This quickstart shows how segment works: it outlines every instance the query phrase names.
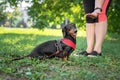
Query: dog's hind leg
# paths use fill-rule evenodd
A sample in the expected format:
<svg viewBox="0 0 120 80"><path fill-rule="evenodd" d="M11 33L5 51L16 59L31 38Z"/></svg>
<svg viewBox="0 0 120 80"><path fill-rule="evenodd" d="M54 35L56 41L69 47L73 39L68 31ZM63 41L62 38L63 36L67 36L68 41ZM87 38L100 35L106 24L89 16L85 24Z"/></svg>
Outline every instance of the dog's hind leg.
<svg viewBox="0 0 120 80"><path fill-rule="evenodd" d="M32 53L28 55L28 57L35 58L37 58L41 60L42 59L43 59L47 58L45 53L32 52L30 52Z"/></svg>

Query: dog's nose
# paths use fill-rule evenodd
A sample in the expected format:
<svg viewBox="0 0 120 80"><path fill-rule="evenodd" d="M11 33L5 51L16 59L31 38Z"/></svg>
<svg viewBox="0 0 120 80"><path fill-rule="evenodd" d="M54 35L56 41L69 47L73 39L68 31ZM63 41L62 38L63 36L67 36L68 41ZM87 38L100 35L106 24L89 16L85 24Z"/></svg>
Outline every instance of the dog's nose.
<svg viewBox="0 0 120 80"><path fill-rule="evenodd" d="M77 33L77 29L73 31L75 32L73 33Z"/></svg>

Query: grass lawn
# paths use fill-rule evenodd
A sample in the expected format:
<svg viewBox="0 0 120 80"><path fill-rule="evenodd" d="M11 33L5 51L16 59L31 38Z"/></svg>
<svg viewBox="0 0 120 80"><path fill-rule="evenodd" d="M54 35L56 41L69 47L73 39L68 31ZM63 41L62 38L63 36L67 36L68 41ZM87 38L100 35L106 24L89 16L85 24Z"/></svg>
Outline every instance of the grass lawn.
<svg viewBox="0 0 120 80"><path fill-rule="evenodd" d="M8 61L15 57L22 56L29 54L34 47L39 44L46 41L51 40L58 39L62 38L62 35L61 30L47 29L43 30L45 31L40 31L36 29L26 29L4 28L0 28L0 80L120 80L120 34L115 34L117 33L112 34L108 33L106 36L106 38L103 45L103 53L102 51L103 56L101 57L91 58L83 56L73 56L80 51L85 49L86 47L85 31L80 30L78 31L77 40L77 47L70 57L70 62L67 63L59 59L45 60L31 59L33 60L29 59L26 58L18 61L10 62Z"/></svg>

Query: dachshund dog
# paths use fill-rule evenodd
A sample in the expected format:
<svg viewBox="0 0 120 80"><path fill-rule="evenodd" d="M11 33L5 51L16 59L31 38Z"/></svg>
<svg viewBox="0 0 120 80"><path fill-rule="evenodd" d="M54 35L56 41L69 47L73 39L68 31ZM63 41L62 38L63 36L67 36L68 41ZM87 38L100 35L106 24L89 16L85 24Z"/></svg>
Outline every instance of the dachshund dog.
<svg viewBox="0 0 120 80"><path fill-rule="evenodd" d="M62 26L63 39L55 40L48 41L41 44L35 47L31 53L26 56L18 58L13 59L12 61L18 60L22 59L26 57L34 58L45 59L49 59L54 58L56 57L61 58L65 61L67 62L70 55L74 50L76 47L76 40L77 30L75 24L71 23L68 24L64 26Z"/></svg>

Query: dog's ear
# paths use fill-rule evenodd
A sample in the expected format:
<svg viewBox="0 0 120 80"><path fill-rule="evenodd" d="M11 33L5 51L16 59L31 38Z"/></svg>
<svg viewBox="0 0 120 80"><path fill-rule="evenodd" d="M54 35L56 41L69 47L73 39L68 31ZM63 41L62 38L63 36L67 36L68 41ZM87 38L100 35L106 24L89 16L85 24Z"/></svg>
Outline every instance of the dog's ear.
<svg viewBox="0 0 120 80"><path fill-rule="evenodd" d="M63 37L65 38L66 34L67 36L70 29L70 24L66 24L68 25L64 25L62 28Z"/></svg>
<svg viewBox="0 0 120 80"><path fill-rule="evenodd" d="M65 37L67 33L66 32L65 26L62 30L63 36L64 37Z"/></svg>
<svg viewBox="0 0 120 80"><path fill-rule="evenodd" d="M61 24L61 28L64 29L65 29L66 25L69 25L67 24Z"/></svg>

